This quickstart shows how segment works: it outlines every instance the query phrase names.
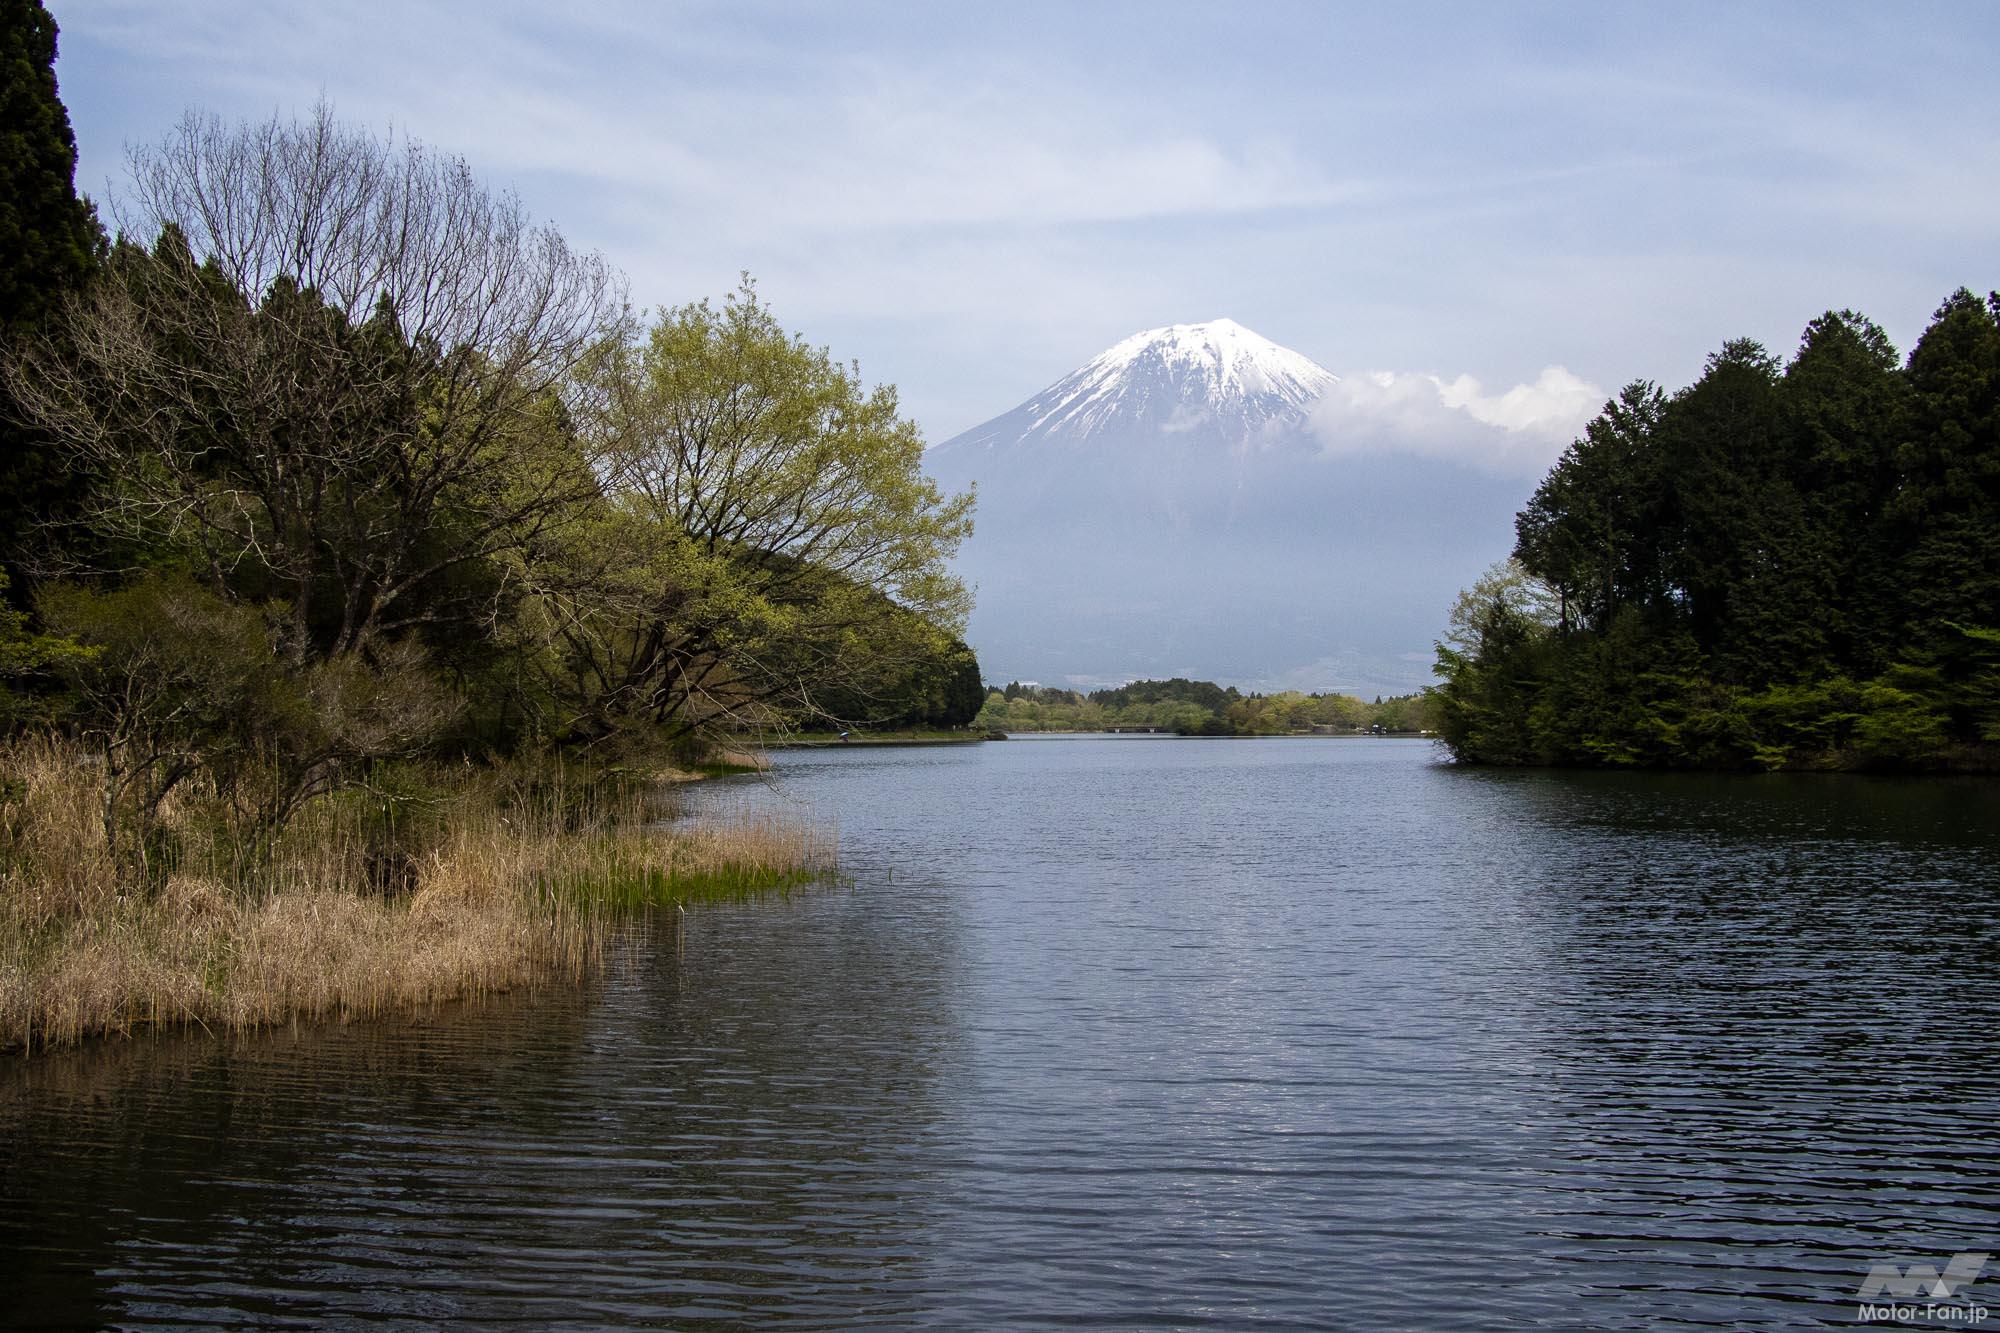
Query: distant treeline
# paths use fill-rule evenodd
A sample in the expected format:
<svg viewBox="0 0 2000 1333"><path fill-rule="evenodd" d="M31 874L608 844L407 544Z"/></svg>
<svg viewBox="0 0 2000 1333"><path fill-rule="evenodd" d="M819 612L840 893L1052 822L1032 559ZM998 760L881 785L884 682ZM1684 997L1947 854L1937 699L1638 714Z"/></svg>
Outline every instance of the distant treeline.
<svg viewBox="0 0 2000 1333"><path fill-rule="evenodd" d="M1329 730L1336 733L1369 732L1415 732L1431 728L1429 699L1420 694L1375 699L1371 704L1351 695L1289 692L1249 695L1209 682L1176 678L1164 681L1144 681L1086 693L1014 682L989 692L975 725L1000 731L1094 731L1116 729L1153 729L1187 735L1274 735Z"/></svg>
<svg viewBox="0 0 2000 1333"><path fill-rule="evenodd" d="M1788 365L1747 339L1725 343L1696 383L1670 395L1642 380L1625 389L1567 450L1518 517L1514 556L1461 599L1440 655L1439 730L1459 759L1480 763L1732 768L1851 767L1994 769L2000 741L2000 293L1982 300L1962 288L1945 301L1905 362L1875 324L1847 310L1814 319Z"/></svg>

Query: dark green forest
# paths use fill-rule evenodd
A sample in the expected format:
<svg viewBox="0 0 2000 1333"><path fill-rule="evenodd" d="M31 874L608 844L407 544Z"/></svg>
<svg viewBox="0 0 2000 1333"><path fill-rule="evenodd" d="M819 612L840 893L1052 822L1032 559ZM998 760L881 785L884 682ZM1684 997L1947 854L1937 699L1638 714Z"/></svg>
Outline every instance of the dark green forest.
<svg viewBox="0 0 2000 1333"><path fill-rule="evenodd" d="M1948 297L1905 360L1875 323L1848 310L1813 319L1788 364L1748 339L1725 343L1695 383L1670 394L1643 380L1624 389L1567 449L1517 518L1514 556L1462 598L1438 657L1437 724L1454 755L1471 763L1740 769L1849 768L1992 771L2000 766L2000 294L1983 300L1963 288Z"/></svg>

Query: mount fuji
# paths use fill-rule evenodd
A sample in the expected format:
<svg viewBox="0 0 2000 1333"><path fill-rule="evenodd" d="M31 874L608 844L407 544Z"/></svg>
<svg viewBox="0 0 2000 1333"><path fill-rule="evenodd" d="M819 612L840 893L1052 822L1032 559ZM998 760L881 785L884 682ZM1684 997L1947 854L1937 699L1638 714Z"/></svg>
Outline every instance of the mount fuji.
<svg viewBox="0 0 2000 1333"><path fill-rule="evenodd" d="M1135 333L1005 414L930 448L924 467L946 489L979 488L974 532L956 568L977 590L969 636L988 678L1083 686L1181 674L1259 689L1335 689L1366 694L1411 691L1429 682L1432 651L1456 592L1512 547L1512 518L1533 483L1390 449L1330 453L1313 411L1339 379L1316 363L1225 318Z"/></svg>
<svg viewBox="0 0 2000 1333"><path fill-rule="evenodd" d="M1338 379L1310 359L1274 344L1227 318L1201 324L1177 325L1140 333L1122 341L1011 412L946 443L941 450L1025 443L1031 440L1072 441L1156 431L1173 434L1199 430L1238 444L1272 430L1291 430L1303 425L1311 405Z"/></svg>

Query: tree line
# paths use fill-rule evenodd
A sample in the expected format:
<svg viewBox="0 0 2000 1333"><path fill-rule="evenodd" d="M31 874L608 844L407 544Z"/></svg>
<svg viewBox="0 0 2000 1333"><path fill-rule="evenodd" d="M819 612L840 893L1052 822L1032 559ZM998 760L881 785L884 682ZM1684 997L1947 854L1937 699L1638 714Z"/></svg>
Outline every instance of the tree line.
<svg viewBox="0 0 2000 1333"><path fill-rule="evenodd" d="M1349 694L1292 692L1246 693L1210 682L1175 678L1143 681L1087 692L1013 682L988 692L974 725L997 731L1088 731L1139 729L1203 736L1241 736L1313 733L1422 732L1432 728L1429 699L1423 693L1375 699L1370 703Z"/></svg>
<svg viewBox="0 0 2000 1333"><path fill-rule="evenodd" d="M462 159L341 124L328 109L247 125L191 114L157 143L133 150L112 238L74 189L75 145L54 82L55 25L40 4L7 7L5 108L23 146L0 167L0 423L5 448L0 503L0 728L53 727L85 742L102 767L107 835L144 838L163 802L191 782L215 791L246 846L267 839L312 798L371 780L384 763L546 761L619 766L696 757L721 738L813 723L964 725L979 706L978 666L960 637L970 599L946 564L970 529L971 495L946 496L921 473L922 439L894 395L781 326L748 280L723 299L635 313L615 270L479 182Z"/></svg>
<svg viewBox="0 0 2000 1333"><path fill-rule="evenodd" d="M1726 342L1694 384L1670 394L1643 380L1625 388L1567 449L1517 518L1514 555L1461 598L1439 653L1438 713L1443 738L1460 759L1477 763L1738 768L1817 767L1993 768L2000 743L2000 298L1959 290L1947 298L1905 359L1876 324L1848 310L1813 319L1788 363L1749 339Z"/></svg>

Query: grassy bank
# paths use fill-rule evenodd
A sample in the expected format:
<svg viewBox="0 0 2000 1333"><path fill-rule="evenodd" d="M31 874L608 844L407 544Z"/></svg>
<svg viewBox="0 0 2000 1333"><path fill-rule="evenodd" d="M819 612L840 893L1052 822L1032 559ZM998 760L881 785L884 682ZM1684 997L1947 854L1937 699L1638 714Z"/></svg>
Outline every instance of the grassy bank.
<svg viewBox="0 0 2000 1333"><path fill-rule="evenodd" d="M834 847L818 830L772 821L665 827L657 787L634 782L578 784L561 775L431 770L316 801L252 859L229 834L228 795L192 781L174 793L142 838L108 838L99 772L81 753L54 740L23 740L0 753L0 1049L32 1050L151 1027L237 1028L376 1015L527 986L575 982L598 967L608 926L618 912L768 890L820 879L832 871Z"/></svg>

